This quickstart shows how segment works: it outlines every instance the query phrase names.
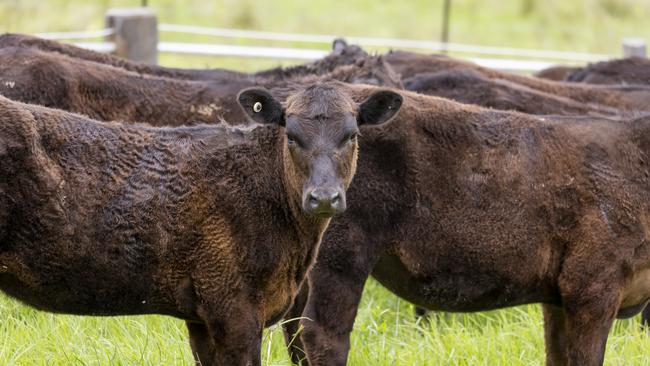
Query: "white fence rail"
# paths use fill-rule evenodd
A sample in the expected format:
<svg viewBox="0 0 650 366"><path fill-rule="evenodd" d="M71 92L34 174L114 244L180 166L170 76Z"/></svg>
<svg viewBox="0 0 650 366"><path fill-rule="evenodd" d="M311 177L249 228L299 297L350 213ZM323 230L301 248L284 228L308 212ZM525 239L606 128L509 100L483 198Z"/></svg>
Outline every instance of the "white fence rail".
<svg viewBox="0 0 650 366"><path fill-rule="evenodd" d="M90 31L66 32L52 32L40 33L34 34L41 38L56 40L64 40L91 39L110 36L114 34L114 29L110 28L105 28L105 29Z"/></svg>
<svg viewBox="0 0 650 366"><path fill-rule="evenodd" d="M417 49L438 52L445 50L452 52L498 56L509 56L579 62L593 61L611 58L611 55L556 51L535 50L529 49L509 48L448 43L444 44L440 42L431 41L387 38L359 37L346 37L347 42L364 46L383 47L403 49ZM165 32L182 33L196 35L206 35L218 37L293 42L330 44L338 37L334 35L299 34L216 28L210 28L194 26L171 24L159 24L159 30Z"/></svg>

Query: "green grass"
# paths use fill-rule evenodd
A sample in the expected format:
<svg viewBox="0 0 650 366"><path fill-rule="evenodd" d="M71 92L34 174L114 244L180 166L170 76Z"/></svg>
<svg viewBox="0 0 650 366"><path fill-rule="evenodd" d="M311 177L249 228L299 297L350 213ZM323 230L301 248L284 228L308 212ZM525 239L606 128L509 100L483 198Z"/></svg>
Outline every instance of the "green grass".
<svg viewBox="0 0 650 366"><path fill-rule="evenodd" d="M521 365L542 364L544 359L542 322L539 307L535 305L475 314L437 314L430 325L416 323L411 306L370 280L366 288L353 335L349 365ZM102 318L55 315L37 311L5 297L0 297L0 365L190 365L192 359L183 322L171 318L158 316ZM472 44L619 54L621 37L638 36L650 41L650 0L455 0L452 12L451 41ZM357 36L394 37L430 40L439 40L442 1L334 0L326 1L192 0L186 1L148 0L159 15L159 22L278 31ZM102 28L104 14L108 8L139 5L139 0L0 0L0 32L41 32L91 30ZM638 319L616 322L609 339L606 363L613 365L650 365L649 334L639 327ZM250 71L279 65L279 61L168 55L161 55L160 64L181 67L223 67ZM281 331L274 327L265 333L262 352L265 365L289 365ZM268 43L162 33L162 40L270 45ZM329 48L329 46L291 43L269 43L273 45Z"/></svg>
<svg viewBox="0 0 650 366"><path fill-rule="evenodd" d="M523 365L542 364L544 359L542 320L538 305L523 306L504 310L469 314L434 314L429 324L414 320L412 306L396 297L371 280L366 287L353 334L349 365L391 365ZM191 365L192 358L183 321L161 316L147 316L106 318L59 315L36 311L3 296L0 300L0 312L3 320L0 324L0 365ZM606 360L607 365L650 365L650 354L647 350L650 334L642 330L637 319L617 321L610 335ZM285 349L281 330L275 327L265 332L262 348L263 365L290 365Z"/></svg>

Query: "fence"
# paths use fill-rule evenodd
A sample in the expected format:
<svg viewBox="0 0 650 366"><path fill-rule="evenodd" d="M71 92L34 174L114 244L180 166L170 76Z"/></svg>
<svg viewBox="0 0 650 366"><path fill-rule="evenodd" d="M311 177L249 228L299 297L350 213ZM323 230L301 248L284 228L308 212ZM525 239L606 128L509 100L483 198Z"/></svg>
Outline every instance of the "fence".
<svg viewBox="0 0 650 366"><path fill-rule="evenodd" d="M60 40L73 40L75 45L100 52L111 53L137 61L156 63L158 53L170 53L215 56L250 57L301 60L311 60L321 58L329 52L326 48L339 36L332 35L298 34L233 29L211 28L172 24L158 24L156 16L149 8L136 8L132 9L112 9L106 15L106 29L88 32L42 33L37 35L46 38ZM361 37L348 37L347 42L365 47L405 49L433 52L446 51L483 66L501 70L525 72L537 71L559 63L566 64L578 64L608 59L615 57L611 55L481 46L419 40ZM280 42L295 42L317 44L324 48L301 48L245 46L218 44L166 42L158 42L158 32L177 33L235 39L245 39ZM623 56L635 56L646 57L646 45L642 39L624 39L623 44ZM104 38L105 42L89 42L88 39Z"/></svg>

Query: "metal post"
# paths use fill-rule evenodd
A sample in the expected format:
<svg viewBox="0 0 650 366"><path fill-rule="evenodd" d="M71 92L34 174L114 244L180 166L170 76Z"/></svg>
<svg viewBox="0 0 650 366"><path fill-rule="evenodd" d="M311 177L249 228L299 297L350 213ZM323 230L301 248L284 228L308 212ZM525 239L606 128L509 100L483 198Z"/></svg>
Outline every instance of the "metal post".
<svg viewBox="0 0 650 366"><path fill-rule="evenodd" d="M623 56L627 58L628 57L640 57L645 58L647 57L646 44L645 40L640 38L627 38L623 40L622 44L623 52Z"/></svg>
<svg viewBox="0 0 650 366"><path fill-rule="evenodd" d="M447 44L449 40L449 21L451 5L451 0L444 0L443 17L441 37L441 41L442 45L441 50L442 53L447 53Z"/></svg>
<svg viewBox="0 0 650 366"><path fill-rule="evenodd" d="M106 27L113 28L114 32L111 36L107 37L108 41L115 43L116 48L115 55L136 61L153 64L157 64L157 52L158 38L157 19L155 13L148 8L126 8L122 9L110 9L106 15Z"/></svg>

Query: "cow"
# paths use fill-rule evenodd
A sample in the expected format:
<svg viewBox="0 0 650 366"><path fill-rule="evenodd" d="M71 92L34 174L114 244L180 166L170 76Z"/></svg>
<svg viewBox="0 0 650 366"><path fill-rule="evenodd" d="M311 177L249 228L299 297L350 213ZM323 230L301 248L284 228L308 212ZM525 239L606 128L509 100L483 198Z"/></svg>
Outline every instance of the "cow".
<svg viewBox="0 0 650 366"><path fill-rule="evenodd" d="M0 94L14 100L84 114L92 118L104 121L119 120L149 123L153 125L172 125L176 126L227 121L231 123L244 124L248 121L236 101L236 95L240 90L257 85L247 79L233 79L226 83L184 80L140 74L111 66L84 61L56 53L27 48L5 47L0 49Z"/></svg>
<svg viewBox="0 0 650 366"><path fill-rule="evenodd" d="M574 71L566 77L566 81L573 82L579 82L591 84L614 84L637 85L650 85L650 62L647 58L635 57L628 57L630 58L617 59L590 64L583 68Z"/></svg>
<svg viewBox="0 0 650 366"><path fill-rule="evenodd" d="M246 124L248 120L236 101L237 93L244 88L256 86L293 90L298 85L309 85L320 81L337 80L355 83L367 83L392 87L401 87L401 80L380 57L367 57L353 64L340 66L327 73L319 75L297 75L281 80L240 78L218 81L196 81L141 74L108 65L91 62L53 52L48 52L33 48L19 47L2 47L0 51L0 94L14 100L80 113L104 121L118 120L134 122L143 122L160 126L176 126L226 121L232 124Z"/></svg>
<svg viewBox="0 0 650 366"><path fill-rule="evenodd" d="M168 128L95 121L83 116L40 106L24 104L0 97L0 290L34 308L52 312L85 315L166 314L186 321L194 357L199 365L260 365L260 345L263 328L276 322L283 317L318 251L319 243L331 217L346 210L346 191L355 173L359 127L387 123L400 109L402 96L390 90L378 90L359 104L333 84L320 83L298 90L282 104L263 88L248 88L239 94L238 101L249 118L262 125L238 128L223 124Z"/></svg>
<svg viewBox="0 0 650 366"><path fill-rule="evenodd" d="M222 69L186 69L165 67L132 61L111 55L88 50L68 44L24 34L5 33L0 36L0 48L11 47L15 47L37 49L42 51L53 52L84 60L113 66L137 73L158 76L174 78L194 80L231 80L234 78L245 78L248 76L244 73Z"/></svg>
<svg viewBox="0 0 650 366"><path fill-rule="evenodd" d="M400 92L404 100L399 114L393 122L360 135L360 157L355 180L348 190L349 210L333 220L324 236L318 258L286 319L302 317L302 321L285 323L288 340L301 326L303 330L291 345L294 360L299 362L304 349L311 365L345 365L350 335L365 281L370 274L396 295L426 309L446 311L480 311L540 302L544 311L547 365L602 365L608 333L614 318L632 316L644 307L650 296L650 117L644 116L623 121L599 117L547 117L487 109L409 92ZM358 101L377 90L368 85L339 85Z"/></svg>
<svg viewBox="0 0 650 366"><path fill-rule="evenodd" d="M522 85L535 90L560 97L569 98L581 103L596 104L623 110L650 111L650 87L644 86L601 86L552 81L519 74L504 72L482 67L473 63L439 55L431 55L402 51L392 51L384 55L387 62L404 80L422 73L429 73L450 70L469 69L473 70L487 78L493 79L504 80Z"/></svg>
<svg viewBox="0 0 650 366"><path fill-rule="evenodd" d="M0 36L0 48L10 47L29 48L66 55L74 58L113 66L141 74L180 79L204 81L210 80L215 81L231 81L241 79L248 80L269 79L273 81L293 79L297 76L316 75L328 73L340 66L354 64L368 57L367 53L357 46L349 46L341 39L333 41L333 53L319 60L301 65L283 68L279 67L251 74L218 68L212 69L186 69L165 67L136 62L120 58L112 55L104 54L67 44L28 35L7 33Z"/></svg>
<svg viewBox="0 0 650 366"><path fill-rule="evenodd" d="M437 96L455 100L462 103L473 104L497 109L518 111L530 114L545 115L587 115L615 117L634 113L596 104L581 103L565 97L545 93L507 80L487 78L473 69L454 69L433 73L426 73L418 74L403 81L405 89L423 94Z"/></svg>

